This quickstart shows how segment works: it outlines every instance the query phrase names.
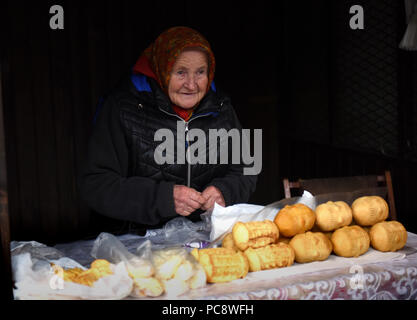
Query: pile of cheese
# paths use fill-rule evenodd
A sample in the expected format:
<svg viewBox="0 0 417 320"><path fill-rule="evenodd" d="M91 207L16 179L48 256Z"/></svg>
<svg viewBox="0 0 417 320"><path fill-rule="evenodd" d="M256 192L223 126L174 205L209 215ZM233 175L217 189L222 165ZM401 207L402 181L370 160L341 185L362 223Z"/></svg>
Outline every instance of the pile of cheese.
<svg viewBox="0 0 417 320"><path fill-rule="evenodd" d="M203 287L207 283L226 282L245 277L250 272L291 266L294 262L303 263L326 260L332 253L344 257L357 257L367 252L370 246L379 251L397 251L405 246L407 239L407 231L399 221L387 221L389 210L387 202L379 196L366 196L356 199L351 206L342 201L331 201L318 205L314 210L303 204L287 205L278 212L273 220L242 222L235 223L231 232L224 237L221 248L193 249L190 254L183 248L169 248L153 251L150 259L133 258L126 265L129 275L133 280L133 289L131 295L137 297L157 297L163 294L177 296L190 290ZM103 265L103 260L97 260L89 271L67 270L64 274L64 279L90 285L99 278L111 273L108 263Z"/></svg>
<svg viewBox="0 0 417 320"><path fill-rule="evenodd" d="M387 202L379 196L365 196L356 199L351 206L342 201L331 201L321 204L314 210L303 204L287 205L278 212L273 221L277 228L279 237L274 241L270 236L271 232L269 229L269 238L261 233L243 231L252 223L236 223L232 232L224 238L222 246L245 252L249 249L256 250L260 247L270 246L274 244L285 243L293 250L296 262L301 263L326 260L332 253L344 257L357 257L367 252L370 246L379 251L396 251L404 247L407 240L407 231L399 221L386 221L389 214L389 208ZM273 267L280 266L279 260L275 263L268 263ZM269 268L260 266L261 270ZM257 261L263 261L261 256ZM270 220L256 223L265 223Z"/></svg>

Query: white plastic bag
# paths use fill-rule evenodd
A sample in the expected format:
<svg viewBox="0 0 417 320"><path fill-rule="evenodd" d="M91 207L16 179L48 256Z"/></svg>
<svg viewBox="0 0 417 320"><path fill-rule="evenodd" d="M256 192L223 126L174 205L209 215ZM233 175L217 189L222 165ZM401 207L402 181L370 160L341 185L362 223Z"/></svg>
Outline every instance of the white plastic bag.
<svg viewBox="0 0 417 320"><path fill-rule="evenodd" d="M247 204L238 204L227 207L222 207L216 203L211 214L211 227L210 240L211 246L216 246L227 233L231 232L234 225L238 221L243 222L256 221L271 220L273 221L280 209L287 205L298 203L302 203L315 210L316 200L309 192L304 192L302 197L295 197L278 201L267 206L263 206Z"/></svg>

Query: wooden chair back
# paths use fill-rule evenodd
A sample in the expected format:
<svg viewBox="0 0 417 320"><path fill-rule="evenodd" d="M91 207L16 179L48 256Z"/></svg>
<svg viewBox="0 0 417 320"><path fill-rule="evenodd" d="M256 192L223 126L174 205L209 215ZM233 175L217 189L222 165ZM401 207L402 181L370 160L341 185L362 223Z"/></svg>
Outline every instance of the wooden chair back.
<svg viewBox="0 0 417 320"><path fill-rule="evenodd" d="M389 205L390 213L390 218L393 220L397 220L393 188L391 174L388 170L382 175L371 175L363 176L341 177L321 178L313 179L300 179L296 181L290 181L286 178L283 179L283 182L285 198L289 198L293 197L292 190L297 189L300 191L307 190L314 195L318 195L327 193L346 192L354 192L352 191L375 187L386 186L387 190L387 201Z"/></svg>

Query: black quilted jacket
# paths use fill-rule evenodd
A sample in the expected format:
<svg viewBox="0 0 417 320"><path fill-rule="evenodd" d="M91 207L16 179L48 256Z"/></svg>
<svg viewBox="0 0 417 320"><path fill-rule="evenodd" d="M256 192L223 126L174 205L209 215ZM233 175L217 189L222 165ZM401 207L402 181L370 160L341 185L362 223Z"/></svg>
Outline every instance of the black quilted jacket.
<svg viewBox="0 0 417 320"><path fill-rule="evenodd" d="M198 128L207 133L209 128L216 129L223 128L227 130L241 127L229 99L211 89L200 103L190 120L186 123L173 111L170 101L154 80L141 75L133 75L130 79L107 97L97 116L89 143L87 159L79 180L79 188L82 197L91 209L105 216L147 226L156 226L178 216L174 210L173 189L174 184L187 185L201 192L209 185L215 185L222 193L227 205L246 202L255 189L257 177L242 175L243 165L233 164L200 164L189 165L186 160L183 164L156 164L154 156L155 148L162 143L154 139L155 132L159 129L168 129L174 133L177 142L177 126L183 131ZM176 161L179 153L185 150L175 147L173 156ZM178 140L185 136L180 134Z"/></svg>

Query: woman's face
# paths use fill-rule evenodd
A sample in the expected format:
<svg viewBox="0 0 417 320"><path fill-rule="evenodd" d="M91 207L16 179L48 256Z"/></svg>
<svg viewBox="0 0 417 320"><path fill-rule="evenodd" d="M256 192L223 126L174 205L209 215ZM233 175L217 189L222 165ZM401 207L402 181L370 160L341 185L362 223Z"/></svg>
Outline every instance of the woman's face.
<svg viewBox="0 0 417 320"><path fill-rule="evenodd" d="M208 83L208 66L207 57L204 52L197 50L188 50L182 52L178 57L172 69L170 80L168 86L168 94L172 103L185 109L190 109L197 105L205 95Z"/></svg>

